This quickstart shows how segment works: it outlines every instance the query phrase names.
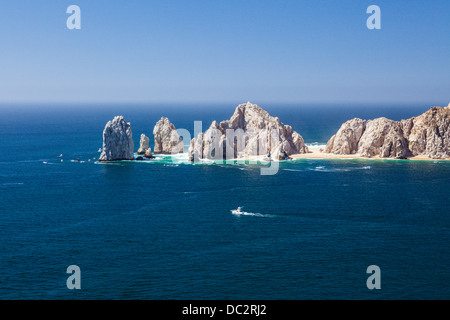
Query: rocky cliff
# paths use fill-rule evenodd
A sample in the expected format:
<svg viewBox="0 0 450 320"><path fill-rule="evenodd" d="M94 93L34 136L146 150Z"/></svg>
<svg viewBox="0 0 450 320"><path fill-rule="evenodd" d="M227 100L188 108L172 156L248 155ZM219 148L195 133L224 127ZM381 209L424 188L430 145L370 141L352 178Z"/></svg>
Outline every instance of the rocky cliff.
<svg viewBox="0 0 450 320"><path fill-rule="evenodd" d="M256 155L270 155L272 159L277 159L282 160L287 159L289 155L309 152L301 135L294 131L291 126L285 125L276 117L269 116L269 113L258 106L248 102L238 106L230 119L219 123L214 120L208 130L204 133L199 134L197 138L192 139L189 150L189 157L190 161L195 161L199 159L230 159L239 158Z"/></svg>
<svg viewBox="0 0 450 320"><path fill-rule="evenodd" d="M131 125L124 120L123 116L116 116L113 120L108 122L105 127L103 133L103 149L101 154L98 161L132 160L134 159L134 143L132 137Z"/></svg>
<svg viewBox="0 0 450 320"><path fill-rule="evenodd" d="M156 124L153 130L155 146L154 147L154 154L168 154L183 153L183 143L182 139L177 132L175 126L170 122L168 118L162 117Z"/></svg>
<svg viewBox="0 0 450 320"><path fill-rule="evenodd" d="M356 154L365 157L375 157L405 159L412 156L426 156L432 158L445 158L450 157L450 105L444 108L438 107L433 107L429 110L420 116L400 121L395 121L384 118L379 118L368 121L356 118L345 122L334 136L328 142L324 152L338 154Z"/></svg>

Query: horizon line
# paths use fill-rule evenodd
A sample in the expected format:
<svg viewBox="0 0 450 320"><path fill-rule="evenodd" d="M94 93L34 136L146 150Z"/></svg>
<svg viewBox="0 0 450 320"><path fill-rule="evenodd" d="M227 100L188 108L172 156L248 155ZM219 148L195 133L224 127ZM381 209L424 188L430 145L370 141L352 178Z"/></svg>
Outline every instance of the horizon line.
<svg viewBox="0 0 450 320"><path fill-rule="evenodd" d="M231 101L179 101L171 101L167 100L159 101L133 101L129 100L117 101L0 101L0 107L8 105L35 106L41 106L44 104L51 106L61 105L64 106L89 106L96 105L100 106L129 104L132 105L145 105L154 106L159 104L162 105L172 105L176 106L183 105L189 105L198 104L199 106L204 105L228 105L226 104L239 105L248 102L259 105L282 105L302 105L302 106L323 104L324 105L339 105L343 104L354 105L403 105L409 104L418 105L446 107L450 102L450 98L447 102L438 103L429 101L365 101L347 101L343 100L335 101L329 101L327 100L321 101L257 101L251 99L245 101L241 99L239 103L237 100Z"/></svg>

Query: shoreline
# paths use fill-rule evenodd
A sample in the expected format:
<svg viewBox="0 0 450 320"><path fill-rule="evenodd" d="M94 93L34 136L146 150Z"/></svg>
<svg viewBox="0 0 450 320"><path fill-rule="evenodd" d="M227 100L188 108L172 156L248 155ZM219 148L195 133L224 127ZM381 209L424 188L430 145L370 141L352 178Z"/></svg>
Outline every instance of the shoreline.
<svg viewBox="0 0 450 320"><path fill-rule="evenodd" d="M347 155L341 155L322 152L326 145L314 145L316 146L307 145L310 152L302 154L294 154L289 156L294 160L369 160L402 161L450 161L450 158L430 158L426 156L416 156L405 159L387 158L383 158L378 156L372 157L364 157L357 154ZM131 160L121 160L107 161L97 160L96 163L122 162L124 161L133 162L149 162L162 160L158 158L168 158L174 156L183 156L188 163L200 163L220 161L235 161L239 162L246 161L255 161L269 163L270 161L264 159L264 155L258 155L247 156L240 158L234 158L229 160L209 159L202 159L198 162L197 161L191 162L187 161L188 153L183 151L182 153L170 154L154 154L152 159L136 160L137 155L135 152L135 159ZM274 162L281 162L288 161L290 160L271 160Z"/></svg>
<svg viewBox="0 0 450 320"><path fill-rule="evenodd" d="M302 159L307 160L376 160L399 161L450 161L450 157L448 158L430 158L426 156L416 156L405 159L387 158L383 158L378 156L372 157L365 157L358 155L360 154L342 155L322 152L326 145L316 145L314 146L308 145L309 152L302 154L293 154L289 156L294 160ZM264 160L264 156L245 156L247 157L231 159L233 161L255 161L268 162L270 161ZM290 161L288 160L271 160L274 161Z"/></svg>
<svg viewBox="0 0 450 320"><path fill-rule="evenodd" d="M310 153L300 154L294 154L289 157L296 159L339 159L343 160L347 159L347 160L351 159L374 160L402 160L425 161L449 161L450 158L430 158L426 156L416 156L405 159L387 158L383 158L378 156L372 157L364 157L357 154L347 155L340 155L336 154L326 153L322 151L325 146L308 146Z"/></svg>

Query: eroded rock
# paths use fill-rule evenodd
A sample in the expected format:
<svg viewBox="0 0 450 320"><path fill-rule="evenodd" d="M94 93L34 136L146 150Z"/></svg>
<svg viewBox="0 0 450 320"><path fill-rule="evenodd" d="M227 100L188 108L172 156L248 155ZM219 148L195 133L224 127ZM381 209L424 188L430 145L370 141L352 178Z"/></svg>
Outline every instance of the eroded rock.
<svg viewBox="0 0 450 320"><path fill-rule="evenodd" d="M150 149L149 144L149 139L145 134L141 134L140 141L140 146L137 152L137 154L141 155L145 154L148 149Z"/></svg>
<svg viewBox="0 0 450 320"><path fill-rule="evenodd" d="M155 146L154 147L154 154L171 154L182 153L184 147L182 139L177 132L175 126L170 122L168 118L162 117L156 124L153 130Z"/></svg>
<svg viewBox="0 0 450 320"><path fill-rule="evenodd" d="M103 149L101 154L98 161L134 160L134 143L132 138L132 134L131 125L124 120L123 116L116 116L113 120L108 122L105 127L103 133Z"/></svg>
<svg viewBox="0 0 450 320"><path fill-rule="evenodd" d="M294 131L291 126L282 124L278 118L270 116L269 113L258 106L248 102L238 106L230 119L219 123L213 121L211 125L205 133L201 133L197 138L192 139L189 151L189 159L192 161L199 159L225 159L242 158L247 156L264 155L270 154L275 159L287 159L289 155L309 152L301 135Z"/></svg>
<svg viewBox="0 0 450 320"><path fill-rule="evenodd" d="M405 120L395 121L384 118L379 118L367 121L356 118L348 121L343 124L339 130L328 142L325 151L329 153L340 154L357 154L364 157L371 157L378 156L384 158L393 158L404 159L413 156L427 156L431 158L446 158L450 157L450 139L449 135L450 119L450 105L444 108L438 107L433 107L422 115Z"/></svg>

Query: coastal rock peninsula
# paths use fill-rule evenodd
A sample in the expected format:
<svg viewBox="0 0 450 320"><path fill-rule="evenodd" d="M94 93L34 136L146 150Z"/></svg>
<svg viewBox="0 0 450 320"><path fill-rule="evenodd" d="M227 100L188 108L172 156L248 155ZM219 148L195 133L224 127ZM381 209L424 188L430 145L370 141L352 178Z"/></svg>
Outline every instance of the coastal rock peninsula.
<svg viewBox="0 0 450 320"><path fill-rule="evenodd" d="M254 104L248 102L238 106L230 119L222 122L213 121L208 130L204 133L200 133L197 138L192 139L189 149L189 161L195 161L201 159L234 159L262 155L270 157L271 159L282 160L288 159L291 154L307 153L308 150L301 135L294 131L291 126L282 124L278 118L270 116L268 112Z"/></svg>
<svg viewBox="0 0 450 320"><path fill-rule="evenodd" d="M98 161L132 160L134 159L134 143L132 137L132 132L130 123L127 123L123 117L124 116L116 116L113 120L108 122L105 127L103 133L103 149Z"/></svg>
<svg viewBox="0 0 450 320"><path fill-rule="evenodd" d="M183 153L184 147L182 139L177 132L175 126L170 122L168 118L162 117L156 124L153 130L155 146L154 147L154 154L170 154Z"/></svg>
<svg viewBox="0 0 450 320"><path fill-rule="evenodd" d="M372 157L404 159L416 156L423 156L431 158L446 158L450 157L450 105L444 108L438 107L433 107L422 115L405 120L395 121L385 118L379 118L372 120L364 120L356 118L345 122L338 131L328 142L325 151L327 153L346 155L353 154L364 157Z"/></svg>

